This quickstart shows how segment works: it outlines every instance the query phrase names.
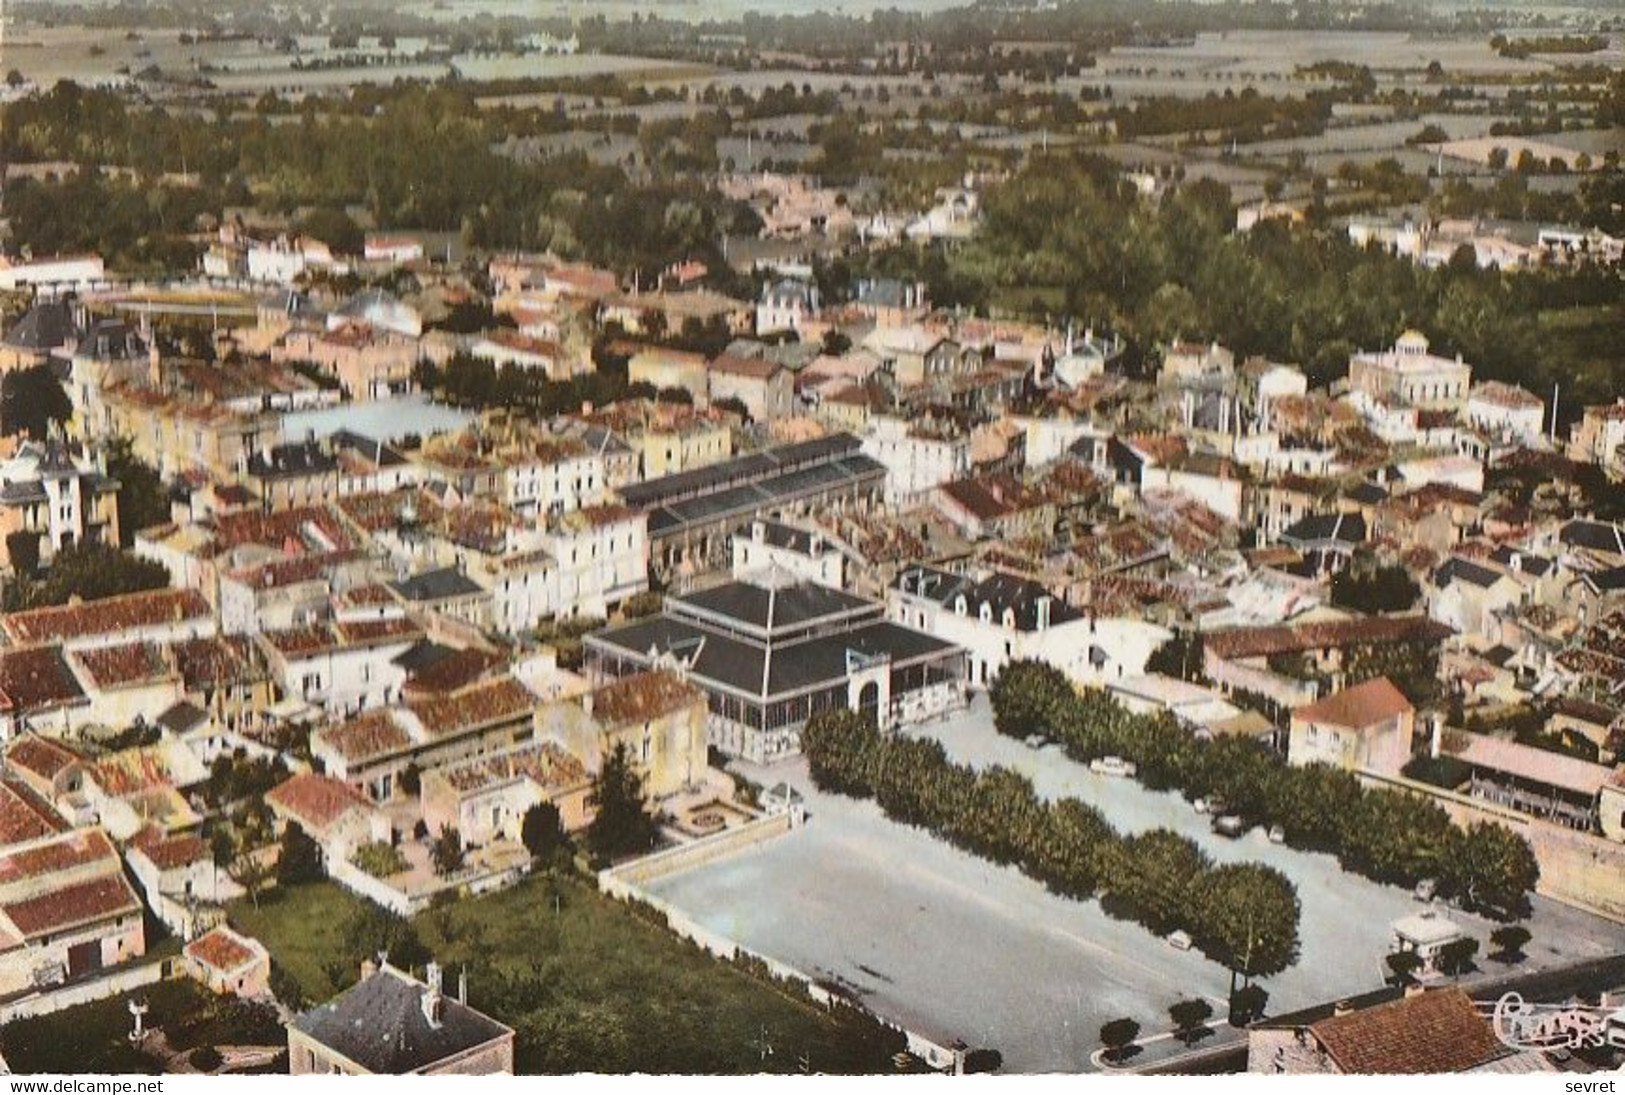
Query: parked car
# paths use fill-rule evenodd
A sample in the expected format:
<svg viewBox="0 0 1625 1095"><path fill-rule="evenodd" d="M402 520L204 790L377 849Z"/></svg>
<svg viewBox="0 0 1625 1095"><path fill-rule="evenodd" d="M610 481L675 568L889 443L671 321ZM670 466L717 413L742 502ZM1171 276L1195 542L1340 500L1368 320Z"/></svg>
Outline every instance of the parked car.
<svg viewBox="0 0 1625 1095"><path fill-rule="evenodd" d="M1268 832L1268 838L1271 843L1280 844L1284 844L1286 840L1286 834L1283 826L1279 825L1273 825Z"/></svg>
<svg viewBox="0 0 1625 1095"><path fill-rule="evenodd" d="M1209 812L1209 805L1208 800L1202 797L1197 797L1193 803L1193 807L1198 814L1205 814Z"/></svg>
<svg viewBox="0 0 1625 1095"><path fill-rule="evenodd" d="M1092 772L1111 776L1132 777L1137 773L1137 767L1134 763L1117 756L1109 756L1091 761L1090 767Z"/></svg>
<svg viewBox="0 0 1625 1095"><path fill-rule="evenodd" d="M1036 749L1040 748L1048 742L1044 735L1035 733L1025 738L1023 743L1029 748Z"/></svg>
<svg viewBox="0 0 1625 1095"><path fill-rule="evenodd" d="M1225 815L1216 818L1212 825L1212 830L1219 835L1234 839L1239 837L1246 831L1248 827L1241 817L1233 815Z"/></svg>
<svg viewBox="0 0 1625 1095"><path fill-rule="evenodd" d="M1182 930L1176 930L1167 936L1166 940L1168 944L1178 950L1187 951L1193 947L1193 941L1190 935Z"/></svg>

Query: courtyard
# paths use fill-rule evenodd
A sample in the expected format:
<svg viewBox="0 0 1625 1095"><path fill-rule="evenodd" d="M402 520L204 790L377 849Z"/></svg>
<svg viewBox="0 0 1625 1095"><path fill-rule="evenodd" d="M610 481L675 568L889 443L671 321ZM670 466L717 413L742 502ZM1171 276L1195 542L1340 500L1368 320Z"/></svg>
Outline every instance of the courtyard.
<svg viewBox="0 0 1625 1095"><path fill-rule="evenodd" d="M1196 951L1180 951L1131 922L1111 919L1097 904L1060 898L1014 869L997 867L885 817L874 803L823 794L812 786L803 761L740 770L766 786L785 780L807 797L808 824L788 836L651 885L650 891L716 932L846 989L880 1014L944 1043L957 1039L1001 1052L1007 1071L1078 1071L1088 1069L1101 1024L1127 1015L1149 1034L1169 1028L1166 1009L1177 1000L1200 994L1221 1014L1230 975ZM985 697L966 712L914 731L940 739L953 759L978 766L1003 764L1030 777L1041 796L1074 796L1093 804L1123 833L1165 827L1193 838L1217 862L1252 860L1275 866L1295 883L1302 906L1300 959L1296 967L1264 983L1276 1013L1376 988L1382 983L1391 921L1419 909L1412 893L1345 873L1333 858L1273 844L1258 830L1232 841L1212 834L1207 820L1176 794L1151 792L1131 780L1094 774L1055 749L1036 750L996 734ZM1625 928L1537 897L1526 925L1534 935L1517 970L1534 970L1625 951ZM1488 959L1490 922L1449 909L1448 913L1480 941L1483 974L1503 973L1506 967Z"/></svg>

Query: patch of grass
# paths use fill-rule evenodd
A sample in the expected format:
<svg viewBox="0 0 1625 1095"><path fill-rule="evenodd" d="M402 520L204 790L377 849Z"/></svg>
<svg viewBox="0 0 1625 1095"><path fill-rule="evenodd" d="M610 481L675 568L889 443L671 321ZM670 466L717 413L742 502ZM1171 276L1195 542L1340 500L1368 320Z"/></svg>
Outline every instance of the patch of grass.
<svg viewBox="0 0 1625 1095"><path fill-rule="evenodd" d="M623 1072L726 1074L799 1071L804 1054L815 1072L887 1071L902 1038L847 1009L829 1011L810 1002L799 987L776 984L762 974L722 962L672 934L647 911L611 901L587 883L571 877L535 877L500 893L443 904L415 918L411 925L430 953L447 969L448 985L467 970L469 1003L516 1029L516 1069L522 1073ZM337 987L328 973L356 969L364 955L350 953L346 932L357 917L359 901L330 883L296 887L254 910L246 905L233 909L233 923L261 940L312 1001L327 1000Z"/></svg>
<svg viewBox="0 0 1625 1095"><path fill-rule="evenodd" d="M261 896L258 908L243 900L230 909L230 921L235 928L261 941L270 951L275 961L297 982L308 999L318 1003L330 998L358 977L361 955L357 955L346 977L336 982L330 975L332 964L349 956L347 934L366 909L363 900L331 882L279 888Z"/></svg>

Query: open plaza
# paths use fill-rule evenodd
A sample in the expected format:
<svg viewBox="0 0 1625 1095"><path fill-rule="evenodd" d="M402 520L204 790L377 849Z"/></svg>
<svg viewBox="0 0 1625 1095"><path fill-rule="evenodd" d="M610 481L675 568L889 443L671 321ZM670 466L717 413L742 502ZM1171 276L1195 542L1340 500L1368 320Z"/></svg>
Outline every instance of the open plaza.
<svg viewBox="0 0 1625 1095"><path fill-rule="evenodd" d="M1076 1071L1089 1068L1102 1023L1131 1016L1148 1035L1169 1029L1166 1007L1192 996L1206 997L1221 1017L1230 974L1195 950L1179 950L1132 922L1108 917L1097 902L1061 898L1013 868L999 867L883 816L877 804L818 792L800 760L744 771L767 786L785 780L806 797L808 822L785 837L651 884L650 894L741 944L854 994L880 1015L940 1042L997 1049L1009 1071ZM1041 796L1083 798L1123 833L1165 827L1196 840L1216 862L1257 861L1276 867L1295 884L1302 904L1300 961L1265 984L1275 1014L1381 988L1393 921L1420 909L1413 893L1344 872L1332 857L1273 844L1258 829L1234 841L1212 834L1208 820L1175 793L1150 792L1132 780L1095 774L1054 748L1038 750L996 734L985 698L962 714L916 730L941 740L952 759L980 767L1000 763L1030 777ZM1600 957L1625 948L1625 928L1536 896L1522 973ZM1444 909L1488 950L1492 923L1454 909ZM1480 956L1481 977L1503 975L1508 967ZM1214 1038L1236 1037L1223 1027Z"/></svg>

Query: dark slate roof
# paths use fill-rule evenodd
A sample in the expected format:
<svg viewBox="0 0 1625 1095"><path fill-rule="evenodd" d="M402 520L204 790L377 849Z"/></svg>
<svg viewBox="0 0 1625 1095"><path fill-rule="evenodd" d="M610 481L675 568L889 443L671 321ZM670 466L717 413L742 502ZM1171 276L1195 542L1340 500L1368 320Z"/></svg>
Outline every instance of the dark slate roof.
<svg viewBox="0 0 1625 1095"><path fill-rule="evenodd" d="M375 1074L394 1075L413 1073L512 1033L509 1028L452 998L442 997L440 1022L433 1025L424 1014L422 1000L427 987L387 965L331 1000L296 1017L292 1024L307 1036Z"/></svg>
<svg viewBox="0 0 1625 1095"><path fill-rule="evenodd" d="M274 446L268 453L257 453L249 460L248 473L255 478L268 479L324 474L337 468L337 460L316 441Z"/></svg>
<svg viewBox="0 0 1625 1095"><path fill-rule="evenodd" d="M773 589L754 583L735 581L677 598L673 606L674 614L685 615L697 611L724 617L738 626L770 632L797 628L823 619L874 608L869 601L825 586L804 582Z"/></svg>
<svg viewBox="0 0 1625 1095"><path fill-rule="evenodd" d="M1380 503L1388 497L1388 493L1384 487L1372 482L1363 482L1345 492L1345 496L1350 500L1363 505L1370 505Z"/></svg>
<svg viewBox="0 0 1625 1095"><path fill-rule="evenodd" d="M843 632L786 643L768 644L725 635L680 619L663 616L605 630L588 638L590 644L615 648L641 661L669 652L691 663L690 679L703 688L720 686L763 700L821 686L835 686L849 677L849 658L867 659L884 656L896 662L954 651L954 644L894 623L877 621Z"/></svg>
<svg viewBox="0 0 1625 1095"><path fill-rule="evenodd" d="M6 345L24 350L47 351L67 345L76 339L77 331L69 302L60 300L36 303L6 335L4 341Z"/></svg>
<svg viewBox="0 0 1625 1095"><path fill-rule="evenodd" d="M715 464L626 486L620 491L623 501L633 507L651 507L722 492L800 470L831 463L857 454L862 442L850 434L840 433L823 438L783 446L741 456Z"/></svg>
<svg viewBox="0 0 1625 1095"><path fill-rule="evenodd" d="M42 483L36 480L26 482L6 483L0 487L0 503L11 505L45 502L48 496Z"/></svg>
<svg viewBox="0 0 1625 1095"><path fill-rule="evenodd" d="M379 441L348 430L344 429L331 434L330 441L335 450L352 450L371 460L380 467L393 467L406 463L406 458L396 450Z"/></svg>
<svg viewBox="0 0 1625 1095"><path fill-rule="evenodd" d="M1366 526L1364 518L1358 514L1333 513L1313 515L1303 518L1280 534L1283 541L1295 546L1328 543L1352 545L1364 542L1366 538Z"/></svg>
<svg viewBox="0 0 1625 1095"><path fill-rule="evenodd" d="M885 468L872 458L859 452L838 460L820 463L798 470L765 477L728 489L703 494L650 509L648 530L651 536L672 535L684 528L760 514L824 492L851 489L867 482L879 483L885 477ZM633 486L622 490L623 499L635 507L638 503L627 497Z"/></svg>
<svg viewBox="0 0 1625 1095"><path fill-rule="evenodd" d="M1625 588L1625 567L1616 567L1586 574L1584 580L1595 590L1599 592L1615 592Z"/></svg>
<svg viewBox="0 0 1625 1095"><path fill-rule="evenodd" d="M914 567L900 573L896 581L898 590L928 598L952 610L960 595L965 598L967 615L978 616L982 603L989 604L994 621L1002 621L1006 609L1013 611L1017 630L1032 631L1038 628L1039 601L1049 599L1049 624L1057 625L1081 618L1081 614L1037 582L1004 572L996 572L981 581L927 567Z"/></svg>
<svg viewBox="0 0 1625 1095"><path fill-rule="evenodd" d="M1524 573L1537 577L1545 576L1555 565L1552 560L1531 553L1517 551L1510 547L1503 545L1492 552L1490 558L1503 566L1512 567L1516 558L1518 568Z"/></svg>
<svg viewBox="0 0 1625 1095"><path fill-rule="evenodd" d="M804 554L810 554L817 534L776 521L766 520L760 522L762 529L762 541L771 546ZM748 535L755 537L754 527Z"/></svg>
<svg viewBox="0 0 1625 1095"><path fill-rule="evenodd" d="M913 286L900 280L888 278L877 279L859 279L854 288L854 297L860 303L874 307L891 308L902 308L910 298Z"/></svg>
<svg viewBox="0 0 1625 1095"><path fill-rule="evenodd" d="M403 581L391 583L391 588L409 601L418 602L427 602L472 595L482 592L482 587L452 566L416 574Z"/></svg>
<svg viewBox="0 0 1625 1095"><path fill-rule="evenodd" d="M77 344L76 355L97 360L117 360L133 358L145 353L144 345L134 330L122 319L112 318L101 318L92 322Z"/></svg>
<svg viewBox="0 0 1625 1095"><path fill-rule="evenodd" d="M410 675L416 675L429 669L457 653L455 649L423 638L399 655L392 662L403 669Z"/></svg>
<svg viewBox="0 0 1625 1095"><path fill-rule="evenodd" d="M1434 584L1442 588L1457 580L1483 588L1490 588L1502 576L1499 572L1458 557L1451 557L1435 573Z"/></svg>
<svg viewBox="0 0 1625 1095"><path fill-rule="evenodd" d="M1625 555L1625 535L1617 525L1587 520L1574 520L1564 526L1559 533L1560 541L1569 546L1612 554Z"/></svg>
<svg viewBox="0 0 1625 1095"><path fill-rule="evenodd" d="M185 732L207 721L209 716L204 710L187 701L181 701L171 706L158 716L156 721L162 726L177 734Z"/></svg>

